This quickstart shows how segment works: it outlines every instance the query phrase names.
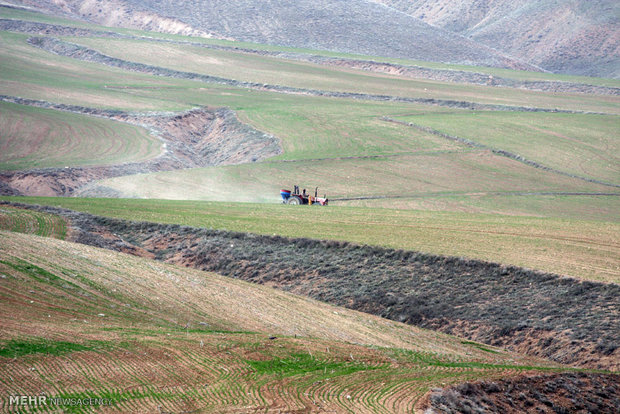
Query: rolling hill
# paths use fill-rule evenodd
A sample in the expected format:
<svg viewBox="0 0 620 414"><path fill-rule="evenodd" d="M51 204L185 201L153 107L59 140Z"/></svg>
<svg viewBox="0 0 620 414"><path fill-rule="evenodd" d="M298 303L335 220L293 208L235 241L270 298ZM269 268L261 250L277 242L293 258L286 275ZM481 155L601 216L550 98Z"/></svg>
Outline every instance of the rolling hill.
<svg viewBox="0 0 620 414"><path fill-rule="evenodd" d="M210 1L181 1L119 0L111 2L100 2L79 0L47 1L22 0L13 3L30 6L37 10L59 13L102 24L192 35L212 36L243 41L380 56L428 60L432 61L516 68L535 69L532 66L445 30L434 27L404 13L364 0L345 1L341 0L302 1L274 0L257 2L253 0L236 0L223 3Z"/></svg>
<svg viewBox="0 0 620 414"><path fill-rule="evenodd" d="M209 1L195 2L182 2L139 0L116 0L112 2L98 2L82 0L45 1L11 0L14 4L30 6L36 9L112 26L134 28L195 36L214 37L379 56L492 66L546 70L550 72L619 78L620 45L620 10L613 0L559 2L555 0L515 2L470 0L461 2L414 0L297 1L279 0L266 1L239 0L223 3Z"/></svg>
<svg viewBox="0 0 620 414"><path fill-rule="evenodd" d="M559 1L553 0L503 1L471 0L457 2L428 0L373 0L423 20L432 25L469 38L544 69L557 73L569 73L593 76L620 77L620 6L614 0L597 0Z"/></svg>
<svg viewBox="0 0 620 414"><path fill-rule="evenodd" d="M600 33L583 43L570 36L589 30L587 18L562 37L550 29L544 49L520 50L518 35L511 46L528 59L541 59L556 46L548 39L574 39L577 55L609 29L595 2L587 10L578 2L566 2L566 20L548 13L553 2L526 2L525 7L501 2L462 2L463 26L447 24L454 9L443 3L426 17L414 13L428 2L317 1L160 2L131 0L14 1L0 6L0 391L5 395L39 393L66 399L105 398L113 404L101 412L279 412L454 412L465 406L482 411L565 410L618 411L619 320L620 235L620 80L512 69L533 67L481 43L499 33L498 16L511 15L506 31L537 20L571 22L573 12L601 22ZM329 207L282 205L278 190L296 185L328 194ZM613 49L592 49L596 71L614 60ZM4 398L0 411L15 411ZM481 38L467 31L479 25ZM557 70L566 70L558 53ZM420 18L437 19L432 27Z"/></svg>
<svg viewBox="0 0 620 414"><path fill-rule="evenodd" d="M52 239L0 231L0 281L1 293L0 312L12 318L2 318L2 335L0 339L0 371L7 380L0 383L0 390L7 395L45 392L49 398L107 398L112 409L127 412L173 410L223 411L235 407L245 412L259 409L349 412L410 412L431 387L474 379L495 379L501 376L574 371L533 358L526 358L498 349L325 304L233 279ZM7 400L3 399L3 410L12 410Z"/></svg>

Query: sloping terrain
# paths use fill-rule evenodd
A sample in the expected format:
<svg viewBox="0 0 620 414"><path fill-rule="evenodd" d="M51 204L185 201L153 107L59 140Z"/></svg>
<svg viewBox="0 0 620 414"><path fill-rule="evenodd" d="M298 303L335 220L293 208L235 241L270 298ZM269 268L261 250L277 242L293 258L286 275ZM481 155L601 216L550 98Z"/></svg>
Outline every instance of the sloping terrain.
<svg viewBox="0 0 620 414"><path fill-rule="evenodd" d="M135 221L146 221L257 234L344 241L359 244L430 253L437 255L472 258L541 270L584 280L620 284L620 248L617 197L603 196L610 211L590 211L591 197L566 196L575 202L569 217L556 218L557 210L568 203L562 196L530 196L524 196L532 202L532 211L541 209L541 215L534 217L522 214L513 216L475 213L465 209L459 212L446 212L377 208L331 208L290 208L282 204L260 203L207 202L186 200L22 197L0 197L7 201L65 208L97 215ZM518 195L504 197L505 203L512 203Z"/></svg>
<svg viewBox="0 0 620 414"><path fill-rule="evenodd" d="M545 80L545 74L538 72L523 72L519 75L525 79L517 79L484 73L484 68L469 69L466 67L445 69L437 67L419 66L425 62L420 62L416 65L394 63L377 60L342 57L303 53L299 50L294 52L281 50L266 50L257 44L249 44L255 48L237 46L232 42L228 45L220 43L210 43L185 40L158 39L163 43L184 45L185 48L200 47L212 50L231 51L283 59L303 61L338 67L351 68L409 77L499 87L509 87L554 92L569 92L591 94L607 94L616 95L620 94L620 88L592 84L601 81L593 78L582 78L580 83L575 81L579 79L559 81ZM13 19L0 19L0 29L15 32L54 36L63 36L129 39L144 40L144 38L123 33L72 26L70 21L66 21L64 25ZM207 63L224 65L221 59L199 59L195 56L190 60L184 60L184 64L203 69ZM259 70L257 60L251 63L255 72ZM172 49L168 49L167 56L172 57L176 52ZM98 45L99 50L108 45L109 41ZM227 66L238 64L243 62L226 62ZM147 55L152 57L154 46ZM118 44L110 50L118 51ZM486 67L487 72L494 70ZM134 48L135 54L140 48ZM36 17L29 14L30 19Z"/></svg>
<svg viewBox="0 0 620 414"><path fill-rule="evenodd" d="M170 33L215 35L238 40L370 55L420 59L432 61L526 69L535 67L502 54L489 47L483 47L461 36L431 26L414 17L364 0L345 1L341 0L302 1L276 0L257 2L253 0L236 0L223 3L208 1L194 2L135 0L120 0L113 2L98 2L87 0L62 0L63 10L77 17L102 24L145 29ZM58 11L58 2L44 1L17 0L12 3L27 5L39 10ZM173 22L170 30L160 21L168 19L186 25L181 31ZM146 14L153 17L147 20L141 17Z"/></svg>
<svg viewBox="0 0 620 414"><path fill-rule="evenodd" d="M0 231L0 394L45 394L62 398L102 397L112 405L102 412L410 412L428 408L447 411L578 410L617 412L617 374L620 359L617 329L620 312L619 177L617 147L620 81L332 52L390 50L428 60L483 63L503 67L528 67L491 49L371 1L163 2L131 0L14 0L53 14L0 6L0 140L9 170L0 174L0 193L225 200L221 203L146 199L19 198L55 208L0 205L0 228L77 241L81 244ZM329 194L330 208L277 205L278 190L295 184ZM0 411L22 411L2 398ZM226 36L274 43L264 44L233 41ZM539 1L530 11L544 12L549 3ZM357 203L393 209L340 207ZM88 150L98 153L95 165L88 164ZM234 203L230 200L266 201L262 204ZM104 149L106 139L124 144ZM393 210L398 206L428 210Z"/></svg>
<svg viewBox="0 0 620 414"><path fill-rule="evenodd" d="M1 144L6 149L5 164L12 166L8 161L17 162L25 170L13 172L0 172L0 180L6 185L4 193L33 194L47 196L75 194L78 189L93 181L112 177L142 173L204 166L254 162L277 154L281 151L277 139L240 122L233 111L226 108L200 108L180 113L131 113L52 103L4 96L0 96L0 101L23 104L28 106L0 103L13 111L5 111L0 121L7 125L1 136ZM145 153L143 140L156 141L155 137L148 137L145 128L163 142L164 151L160 154L151 154L151 159L139 162L117 163L124 160L130 161ZM41 116L28 123L28 129L23 127L23 121L13 119L19 114L32 112L48 116ZM59 164L58 158L69 165L62 168L31 168L53 163ZM92 167L79 167L84 162L99 164L103 160L116 165ZM113 158L122 144L125 158L117 159ZM68 117L71 122L66 126L59 121ZM93 117L108 118L117 122L101 121ZM31 109L32 107L51 108L58 111ZM95 132L82 128L77 128L84 123ZM143 127L130 129L126 124ZM89 116L80 116L64 112L84 114ZM94 153L100 158L84 155ZM102 145L104 150L96 151Z"/></svg>
<svg viewBox="0 0 620 414"><path fill-rule="evenodd" d="M373 0L418 18L430 24L464 36L545 69L554 72L619 78L620 74L620 6L615 0L582 0L564 1L546 0L510 1L468 0L460 2L428 0Z"/></svg>
<svg viewBox="0 0 620 414"><path fill-rule="evenodd" d="M0 229L16 232L63 239L66 237L67 227L66 221L58 215L48 214L43 213L32 210L21 209L12 207L4 204L0 209Z"/></svg>
<svg viewBox="0 0 620 414"><path fill-rule="evenodd" d="M0 128L1 132L0 149L0 170L21 170L25 169L73 166L118 164L143 161L159 156L162 151L162 143L143 128L80 115L19 105L0 101Z"/></svg>
<svg viewBox="0 0 620 414"><path fill-rule="evenodd" d="M69 219L73 228L72 239L78 242L166 261L272 286L323 301L377 315L394 320L458 335L489 344L502 346L524 353L584 367L618 369L619 344L615 327L620 314L620 289L617 285L586 282L535 272L525 269L483 262L338 242L263 236L142 222L130 222L47 207L39 207L43 211L60 214Z"/></svg>
<svg viewBox="0 0 620 414"><path fill-rule="evenodd" d="M586 223L582 219L609 222L618 218L617 171L613 152L619 106L613 80L561 76L539 73L483 69L481 73L515 80L590 83L606 88L549 92L421 79L318 64L315 60L291 59L278 53L309 55L301 51L272 46L169 36L109 28L3 7L3 28L17 32L0 32L1 91L10 102L119 118L123 121L145 123L164 134L168 156L156 161L157 170L191 167L177 172L152 173L145 165L127 165L96 171L76 168L17 172L0 184L4 194L48 194L254 201L277 202L279 189L298 184L309 189L317 186L331 198L333 208L342 204L429 209L439 213L425 215L422 225L409 215L403 228L394 229L398 212L385 212L375 227L373 210L357 210L355 223L337 221L349 213L337 211L325 220L335 228L312 221L310 212L303 215L307 227L319 229L325 237L369 242L367 231L380 231L383 245L417 250L479 258L597 280L613 280L617 275L615 240L608 230L615 225ZM260 159L239 151L253 138L224 119L210 120L212 111L236 115L247 127L266 139ZM225 149L226 154L208 153L217 166L200 169L201 149ZM476 234L472 223L462 226L468 213L493 214L474 220L485 228ZM272 216L283 214L275 205L247 207ZM440 211L459 212L456 225ZM594 235L598 245L580 234L579 227ZM276 232L293 235L279 219ZM227 204L221 208L247 212L246 208ZM258 227L251 223L244 227L231 220L239 231ZM550 220L522 220L520 216L544 217ZM271 151L276 136L282 148ZM571 220L565 227L554 216ZM468 74L481 69L459 67ZM445 72L456 68L440 64ZM187 135L176 133L190 127ZM544 146L532 152L533 144ZM41 36L49 33L62 39Z"/></svg>
<svg viewBox="0 0 620 414"><path fill-rule="evenodd" d="M575 412L606 413L612 414L620 411L620 392L617 375L585 375L571 373L546 376L536 376L461 384L457 386L432 392L428 403L423 404L428 414L437 413L491 412L512 413L534 412L543 413L571 413Z"/></svg>
<svg viewBox="0 0 620 414"><path fill-rule="evenodd" d="M566 368L443 335L220 276L57 240L0 231L0 308L2 333L0 337L0 391L5 395L39 395L42 391L50 398L103 398L111 405L98 408L101 412L212 411L254 412L258 410L318 412L411 412L430 387L476 379L493 379L525 373L564 372ZM14 410L3 397L2 411Z"/></svg>

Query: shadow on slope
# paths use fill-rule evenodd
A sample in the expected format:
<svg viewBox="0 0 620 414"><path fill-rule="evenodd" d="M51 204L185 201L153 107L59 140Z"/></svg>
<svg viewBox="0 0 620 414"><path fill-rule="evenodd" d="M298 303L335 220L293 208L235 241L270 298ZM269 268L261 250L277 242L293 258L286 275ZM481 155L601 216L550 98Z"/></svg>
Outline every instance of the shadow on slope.
<svg viewBox="0 0 620 414"><path fill-rule="evenodd" d="M74 231L71 238L77 242L159 259L279 288L327 302L422 327L429 328L521 352L583 367L618 369L619 352L616 328L620 312L620 287L614 284L586 282L511 266L383 248L357 245L345 242L294 239L193 228L184 226L126 221L89 215L51 207L28 207L63 215L69 219Z"/></svg>

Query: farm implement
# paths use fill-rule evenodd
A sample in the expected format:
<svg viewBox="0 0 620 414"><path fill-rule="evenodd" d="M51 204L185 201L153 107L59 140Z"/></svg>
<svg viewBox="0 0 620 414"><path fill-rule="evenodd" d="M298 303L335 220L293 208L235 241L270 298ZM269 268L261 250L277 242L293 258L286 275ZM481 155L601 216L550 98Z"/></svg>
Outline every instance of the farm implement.
<svg viewBox="0 0 620 414"><path fill-rule="evenodd" d="M314 196L307 193L305 188L301 193L299 189L299 186L295 185L293 191L284 189L281 190L280 194L282 198L284 204L297 205L320 205L324 206L328 205L328 200L325 195L322 197L318 197L318 187L315 188Z"/></svg>

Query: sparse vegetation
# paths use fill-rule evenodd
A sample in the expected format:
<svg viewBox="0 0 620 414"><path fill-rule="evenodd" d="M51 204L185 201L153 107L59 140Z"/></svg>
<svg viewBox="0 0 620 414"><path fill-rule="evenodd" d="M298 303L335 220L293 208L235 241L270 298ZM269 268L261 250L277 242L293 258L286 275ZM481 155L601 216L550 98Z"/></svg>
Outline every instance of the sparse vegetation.
<svg viewBox="0 0 620 414"><path fill-rule="evenodd" d="M52 239L0 232L0 253L9 263L28 263L13 267L0 263L3 293L0 312L13 315L0 321L3 333L0 375L13 381L0 381L0 392L10 395L46 392L49 397L110 398L115 411L150 411L159 406L166 410L221 410L232 405L287 410L298 409L367 412L410 412L429 387L462 382L471 379L495 379L515 371L563 372L567 368L538 359L524 357L497 349L493 354L462 343L457 338L393 322L229 278ZM41 269L55 275L62 283L52 283L44 278L31 280L28 268ZM70 284L77 284L89 294L76 295ZM46 327L45 336L34 336L42 324ZM83 313L76 309L78 302L88 310Z"/></svg>
<svg viewBox="0 0 620 414"><path fill-rule="evenodd" d="M421 251L426 253L473 258L525 267L583 279L618 283L620 277L616 264L620 253L617 248L619 226L614 222L592 221L546 217L511 216L463 212L442 212L361 208L307 208L293 209L280 205L161 200L135 200L27 197L13 198L1 197L5 200L62 207L107 217L252 233L298 237L301 230L307 238L338 240L398 249ZM577 207L575 217L588 206L588 201ZM548 216L553 216L553 208L547 205ZM612 207L618 202L616 197L610 203L610 214Z"/></svg>
<svg viewBox="0 0 620 414"><path fill-rule="evenodd" d="M576 280L519 268L484 262L333 241L322 241L303 238L289 239L278 236L266 236L143 222L131 222L50 208L42 209L67 216L76 230L73 239L86 244L182 264L261 284L276 286L284 290L402 322L459 335L489 344L503 346L566 363L596 368L603 367L616 369L618 345L615 333L615 320L620 312L619 293L617 284L605 284ZM565 351L569 343L572 347L571 353Z"/></svg>
<svg viewBox="0 0 620 414"><path fill-rule="evenodd" d="M427 406L432 413L493 412L511 413L534 412L545 412L566 413L583 411L587 412L614 413L620 409L620 392L617 375L586 375L578 373L565 373L546 376L526 376L514 379L504 379L496 381L486 381L462 384L442 390L436 390L431 393ZM594 395L589 391L594 391Z"/></svg>

